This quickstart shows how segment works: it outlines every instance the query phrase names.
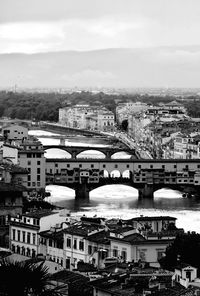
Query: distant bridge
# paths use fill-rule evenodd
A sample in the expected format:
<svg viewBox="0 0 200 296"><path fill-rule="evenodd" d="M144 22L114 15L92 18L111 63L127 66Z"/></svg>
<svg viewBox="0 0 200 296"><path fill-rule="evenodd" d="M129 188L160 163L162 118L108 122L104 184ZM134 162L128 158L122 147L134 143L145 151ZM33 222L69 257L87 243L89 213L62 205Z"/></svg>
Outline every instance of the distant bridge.
<svg viewBox="0 0 200 296"><path fill-rule="evenodd" d="M155 191L164 188L169 188L186 192L193 194L199 195L200 191L200 160L185 160L181 159L175 160L155 160L151 159L146 160L138 159L46 159L46 184L53 184L66 186L75 190L77 199L89 198L89 192L94 189L104 185L113 184L125 184L138 189L140 198L152 198ZM114 171L118 173L118 177L114 177Z"/></svg>
<svg viewBox="0 0 200 296"><path fill-rule="evenodd" d="M46 130L55 133L67 134L90 136L107 137L115 137L106 134L106 135L100 132L76 128L72 128L70 127L64 126L58 123L51 123L42 121L36 124L35 125L31 124L29 126L30 129L41 130Z"/></svg>
<svg viewBox="0 0 200 296"><path fill-rule="evenodd" d="M124 152L128 153L131 157L135 159L137 158L134 149L130 149L117 147L113 147L91 146L74 146L56 145L44 145L44 150L55 149L59 149L69 153L70 154L72 159L76 159L79 154L86 151L96 151L100 152L104 154L106 159L111 159L112 156L116 153L120 152Z"/></svg>

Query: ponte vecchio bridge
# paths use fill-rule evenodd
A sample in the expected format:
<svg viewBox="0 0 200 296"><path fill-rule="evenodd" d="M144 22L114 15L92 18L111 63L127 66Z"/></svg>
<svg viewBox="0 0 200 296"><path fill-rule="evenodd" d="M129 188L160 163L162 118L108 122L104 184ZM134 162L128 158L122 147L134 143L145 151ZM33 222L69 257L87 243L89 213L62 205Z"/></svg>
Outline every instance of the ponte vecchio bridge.
<svg viewBox="0 0 200 296"><path fill-rule="evenodd" d="M77 199L89 198L89 192L94 189L104 185L113 184L123 184L131 186L139 190L139 198L152 198L155 191L164 188L169 188L199 195L200 189L200 160L189 160L177 159L167 160L163 159L157 160L150 159L148 160L132 158L128 159L111 159L111 152L104 154L108 156L103 159L77 159L76 157L78 153L82 152L82 148L75 150L73 155L73 146L71 152L74 157L69 159L65 158L59 159L46 159L46 184L53 184L66 186L75 190L75 195ZM113 171L118 172L118 177L113 175ZM88 151L88 146L83 148ZM65 147L67 152L68 148L69 147ZM61 148L57 146L56 148Z"/></svg>

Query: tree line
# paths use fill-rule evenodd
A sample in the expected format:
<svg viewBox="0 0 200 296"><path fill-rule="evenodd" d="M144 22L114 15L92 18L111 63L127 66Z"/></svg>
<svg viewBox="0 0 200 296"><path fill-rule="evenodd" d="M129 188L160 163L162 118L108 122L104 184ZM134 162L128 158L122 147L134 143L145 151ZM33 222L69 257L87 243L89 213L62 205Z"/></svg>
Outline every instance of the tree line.
<svg viewBox="0 0 200 296"><path fill-rule="evenodd" d="M99 107L103 105L109 110L115 113L116 106L121 103L133 101L132 102L140 101L148 104L157 105L160 103L167 103L175 99L173 96L157 96L133 94L106 94L102 92L94 93L83 91L79 93L77 92L65 94L55 93L31 93L23 92L19 93L2 91L0 93L0 117L5 117L23 119L28 119L40 121L41 120L58 122L59 108L71 105L80 104L87 104ZM200 105L198 96L190 96L186 100L181 97L176 98L176 100L181 102L188 110L188 115L195 117L200 117Z"/></svg>

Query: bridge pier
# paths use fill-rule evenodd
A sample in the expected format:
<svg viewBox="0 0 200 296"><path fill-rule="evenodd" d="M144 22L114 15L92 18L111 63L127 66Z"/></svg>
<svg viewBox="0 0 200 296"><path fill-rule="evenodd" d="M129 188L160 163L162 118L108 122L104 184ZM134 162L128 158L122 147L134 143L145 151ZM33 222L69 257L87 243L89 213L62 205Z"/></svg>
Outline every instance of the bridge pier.
<svg viewBox="0 0 200 296"><path fill-rule="evenodd" d="M75 199L78 200L87 200L85 201L89 200L89 191L90 191L88 187L87 188L87 184L83 183L84 184L79 184L77 188L75 190Z"/></svg>
<svg viewBox="0 0 200 296"><path fill-rule="evenodd" d="M144 198L153 199L154 192L153 185L145 184L144 187L140 188L139 188L138 192L139 190L139 198Z"/></svg>

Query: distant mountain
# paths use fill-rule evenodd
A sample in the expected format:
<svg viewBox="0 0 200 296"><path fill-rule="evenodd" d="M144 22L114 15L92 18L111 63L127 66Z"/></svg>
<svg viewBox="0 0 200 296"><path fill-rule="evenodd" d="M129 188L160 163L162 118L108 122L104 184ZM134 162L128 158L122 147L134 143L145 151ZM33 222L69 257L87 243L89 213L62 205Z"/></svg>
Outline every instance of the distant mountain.
<svg viewBox="0 0 200 296"><path fill-rule="evenodd" d="M31 54L0 54L0 87L8 87L16 84L20 87L91 87L167 87L200 87L200 46L186 47L166 47L139 49L110 49L81 52L72 51Z"/></svg>

